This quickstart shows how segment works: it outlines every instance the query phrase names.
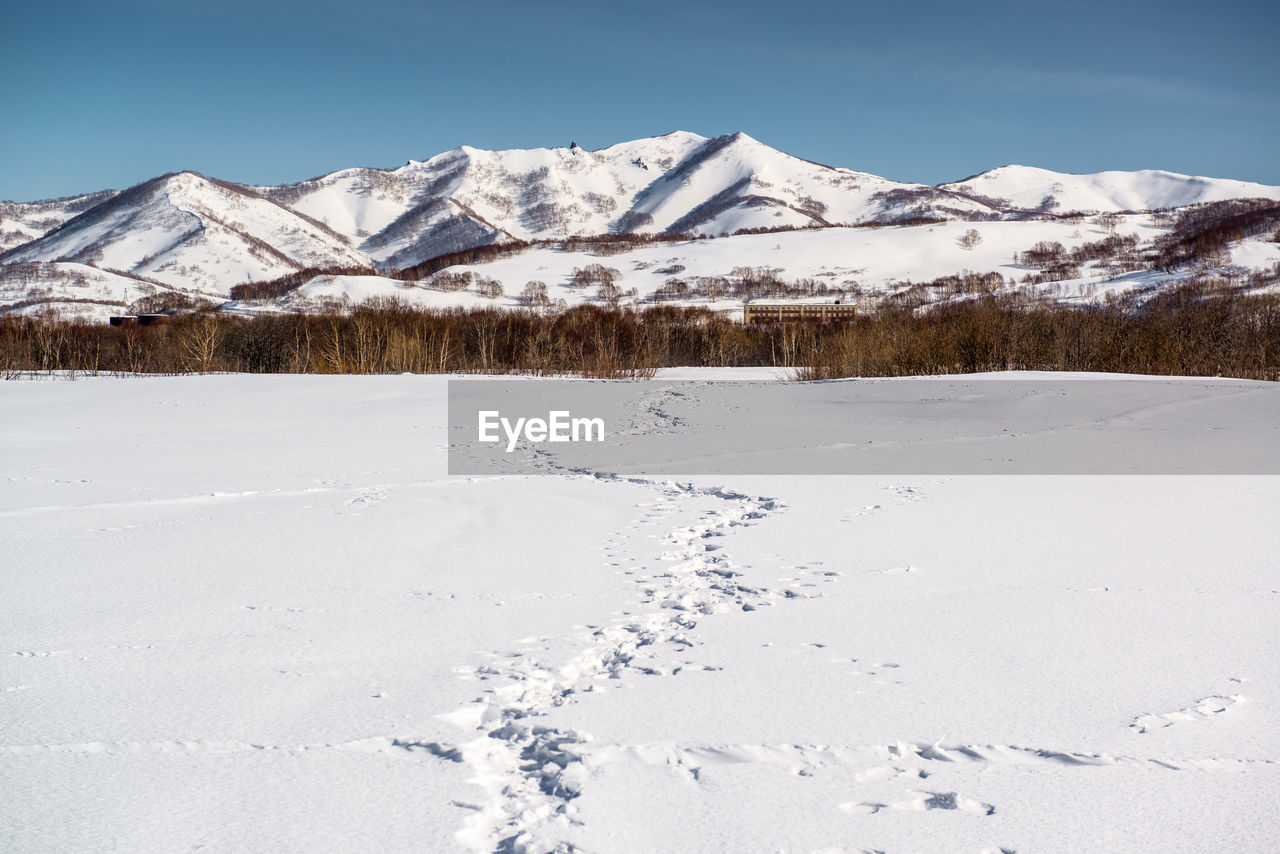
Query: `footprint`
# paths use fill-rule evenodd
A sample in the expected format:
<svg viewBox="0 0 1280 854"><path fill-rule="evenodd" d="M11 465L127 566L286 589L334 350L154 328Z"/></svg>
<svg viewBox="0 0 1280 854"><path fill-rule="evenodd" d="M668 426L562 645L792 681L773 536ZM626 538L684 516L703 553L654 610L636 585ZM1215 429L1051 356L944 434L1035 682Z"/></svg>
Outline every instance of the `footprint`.
<svg viewBox="0 0 1280 854"><path fill-rule="evenodd" d="M855 780L860 783L867 783L882 782L891 779L904 773L903 769L891 766L880 766L855 773Z"/></svg>
<svg viewBox="0 0 1280 854"><path fill-rule="evenodd" d="M889 568L881 570L873 570L867 574L902 574L918 572L919 568L913 565L908 564Z"/></svg>
<svg viewBox="0 0 1280 854"><path fill-rule="evenodd" d="M900 665L896 663L861 663L855 657L848 660L862 669L853 670L855 675L868 677L887 676L880 671L886 669L897 669ZM894 680L894 684L902 684L900 681Z"/></svg>
<svg viewBox="0 0 1280 854"><path fill-rule="evenodd" d="M909 812L919 812L935 810L951 810L974 815L989 816L997 812L994 806L974 799L965 797L956 792L941 792L922 791L913 793L911 798L890 804L875 802L852 802L841 805L841 809L854 814L875 814L885 810Z"/></svg>
<svg viewBox="0 0 1280 854"><path fill-rule="evenodd" d="M1240 695L1212 695L1197 700L1193 705L1183 709L1162 713L1151 713L1140 715L1134 718L1129 727L1141 735L1153 730L1168 727L1178 723L1209 719L1224 712L1245 699Z"/></svg>
<svg viewBox="0 0 1280 854"><path fill-rule="evenodd" d="M26 658L42 658L70 654L66 651L58 650L18 650L10 653L10 656Z"/></svg>

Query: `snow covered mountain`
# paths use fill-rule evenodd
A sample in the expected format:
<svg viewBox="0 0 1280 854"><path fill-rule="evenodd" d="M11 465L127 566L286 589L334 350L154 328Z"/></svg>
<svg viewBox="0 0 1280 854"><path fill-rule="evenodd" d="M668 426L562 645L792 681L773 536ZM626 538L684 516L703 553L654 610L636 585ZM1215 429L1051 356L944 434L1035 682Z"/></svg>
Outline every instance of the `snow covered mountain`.
<svg viewBox="0 0 1280 854"><path fill-rule="evenodd" d="M940 189L967 195L1010 213L1021 210L1045 213L1145 211L1175 208L1194 204L1238 198L1261 198L1280 199L1280 187L1233 180L1191 176L1159 170L1109 171L1092 174L1067 174L1026 166L1010 165L991 170L958 182L940 185Z"/></svg>
<svg viewBox="0 0 1280 854"><path fill-rule="evenodd" d="M592 151L576 148L487 151L466 146L393 170L353 169L280 188L259 188L265 195L308 215L345 235L382 268L401 268L447 252L493 242L611 233L731 233L740 229L821 226L924 216L952 218L997 218L1000 212L983 203L946 190L896 182L863 173L820 165L777 151L742 133L709 138L685 131Z"/></svg>
<svg viewBox="0 0 1280 854"><path fill-rule="evenodd" d="M212 292L224 291L236 283L277 277L307 267L368 267L368 259L330 229L243 187L186 172L153 179L119 194L68 221L50 233L3 255L5 263L41 261L78 262L168 284Z"/></svg>
<svg viewBox="0 0 1280 854"><path fill-rule="evenodd" d="M10 249L36 239L61 225L71 218L111 198L117 193L113 189L84 195L25 203L0 201L0 252Z"/></svg>
<svg viewBox="0 0 1280 854"><path fill-rule="evenodd" d="M825 270L881 268L881 240L841 236L841 227L943 220L972 223L988 241L982 252L956 251L951 231L914 230L892 240L894 261L883 272L884 283L939 275L936 258L958 256L959 269L974 269L980 253L1007 259L1041 239L1034 222L1070 212L1146 211L1241 197L1280 198L1280 187L1151 171L1070 175L1011 165L939 187L898 182L844 168L825 166L778 151L742 133L713 137L676 132L591 151L576 147L491 151L464 146L394 169L352 168L291 185L251 187L184 172L162 176L126 190L30 204L0 203L0 308L65 303L105 304L126 293L151 294L167 289L225 299L236 284L267 281L312 267L347 274L388 274L443 254L490 244L606 234L723 236L737 232L816 228ZM779 266L773 238L733 240L734 260L729 266ZM513 272L508 288L539 278L538 267ZM1065 244L1094 238L1072 225L1056 239ZM938 247L911 242L930 234L942 240ZM702 262L675 259L652 270ZM110 271L116 279L92 275L93 270ZM1001 222L1015 227L986 233Z"/></svg>

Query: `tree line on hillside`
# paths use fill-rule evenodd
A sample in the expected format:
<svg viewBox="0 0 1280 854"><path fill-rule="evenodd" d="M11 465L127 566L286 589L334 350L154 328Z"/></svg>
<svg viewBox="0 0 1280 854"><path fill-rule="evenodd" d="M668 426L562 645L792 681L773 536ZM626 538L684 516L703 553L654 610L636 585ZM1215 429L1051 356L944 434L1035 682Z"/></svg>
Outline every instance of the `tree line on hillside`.
<svg viewBox="0 0 1280 854"><path fill-rule="evenodd" d="M1172 230L1141 251L1137 234L1116 235L1122 216L1106 212L1093 218L1107 235L1069 250L1058 241L1042 241L1014 255L1014 263L1032 269L1023 279L1024 284L1043 284L1080 278L1085 264L1100 263L1108 276L1145 268L1172 271L1192 264L1202 271L1227 264L1226 249L1231 242L1258 235L1280 243L1280 202L1266 199L1237 199L1189 206L1178 211L1154 212L1152 217ZM419 282L444 290L458 290L459 277L449 272L450 267L485 263L519 254L536 247L609 256L649 245L711 238L703 235L622 233L488 244L445 253L386 275L408 282ZM785 282L776 270L762 276L739 278L737 272L753 268L741 267L726 276L689 279L669 278L651 298L653 302L700 299L859 295L859 289L821 286L815 281ZM287 294L318 274L371 275L378 271L362 268L308 268L272 280L233 286L232 299L267 301ZM935 217L860 224L867 228L943 223ZM785 226L776 228L739 229L735 235L805 230L809 227ZM981 242L981 235L972 229L960 237L961 246L970 250ZM1086 219L1082 213L1043 217L1078 223ZM484 296L500 296L499 290L485 280L488 287L479 289ZM591 282L575 274L575 288ZM604 302L617 302L606 292Z"/></svg>
<svg viewBox="0 0 1280 854"><path fill-rule="evenodd" d="M1168 271L1190 264L1206 266L1225 263L1228 244L1251 237L1263 236L1274 242L1280 242L1280 201L1265 199L1238 199L1191 206L1179 211L1174 218L1171 232L1156 239L1152 261L1153 268Z"/></svg>
<svg viewBox="0 0 1280 854"><path fill-rule="evenodd" d="M181 315L166 325L114 327L47 316L0 316L0 374L11 378L35 371L169 374L226 371L265 373L515 373L619 378L651 376L657 368L680 366L773 366L798 379L1026 370L1094 371L1280 379L1280 295L1248 295L1201 280L1147 297L1141 304L1116 299L1091 308L1057 308L1007 294L985 295L928 306L891 301L844 324L745 325L703 308L658 306L641 309L587 305L556 313L527 309L422 310L387 299L339 313L229 316L208 311ZM949 286L981 288L981 278Z"/></svg>

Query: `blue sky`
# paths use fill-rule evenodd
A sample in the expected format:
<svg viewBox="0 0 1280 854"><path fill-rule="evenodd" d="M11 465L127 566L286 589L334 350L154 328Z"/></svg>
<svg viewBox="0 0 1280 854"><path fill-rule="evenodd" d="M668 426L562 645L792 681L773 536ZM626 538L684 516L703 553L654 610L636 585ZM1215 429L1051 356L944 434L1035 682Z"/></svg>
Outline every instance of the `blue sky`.
<svg viewBox="0 0 1280 854"><path fill-rule="evenodd" d="M397 166L465 143L486 149L580 144L588 149L680 129L713 135L740 130L797 156L895 178L936 184L1012 162L1069 172L1154 168L1280 184L1280 6L1272 2L877 2L631 2L285 2L234 0L197 4L177 0L71 1L6 9L0 45L0 198L27 200L128 185L181 168L247 183L283 183L351 166Z"/></svg>

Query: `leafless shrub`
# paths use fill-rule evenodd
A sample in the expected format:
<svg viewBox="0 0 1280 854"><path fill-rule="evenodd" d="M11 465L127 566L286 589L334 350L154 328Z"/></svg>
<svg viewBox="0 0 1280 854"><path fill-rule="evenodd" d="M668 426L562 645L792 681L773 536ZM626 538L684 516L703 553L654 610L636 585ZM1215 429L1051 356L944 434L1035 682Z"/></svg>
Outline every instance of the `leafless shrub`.
<svg viewBox="0 0 1280 854"><path fill-rule="evenodd" d="M575 268L570 278L570 286L579 289L584 289L594 285L611 285L621 277L621 270L593 263L581 268Z"/></svg>
<svg viewBox="0 0 1280 854"><path fill-rule="evenodd" d="M430 276L424 283L427 287L446 292L456 292L468 289L475 278L474 274L470 272L441 271Z"/></svg>
<svg viewBox="0 0 1280 854"><path fill-rule="evenodd" d="M1067 261L1067 250L1061 243L1054 241L1040 241L1026 251L1015 254L1015 263L1030 267L1046 267Z"/></svg>
<svg viewBox="0 0 1280 854"><path fill-rule="evenodd" d="M545 308L549 303L547 284L543 282L534 280L527 283L517 298L520 305L532 308Z"/></svg>
<svg viewBox="0 0 1280 854"><path fill-rule="evenodd" d="M600 285L597 289L595 297L597 301L603 302L611 306L617 306L622 296L622 292L620 288L611 282L607 282Z"/></svg>
<svg viewBox="0 0 1280 854"><path fill-rule="evenodd" d="M487 277L478 277L476 280L476 290L479 295L491 299L497 299L503 296L504 290L502 283L496 279Z"/></svg>
<svg viewBox="0 0 1280 854"><path fill-rule="evenodd" d="M1114 212L1105 212L1098 215L1097 220L1097 224L1108 234L1114 234L1119 224L1123 221L1123 217L1119 214Z"/></svg>

